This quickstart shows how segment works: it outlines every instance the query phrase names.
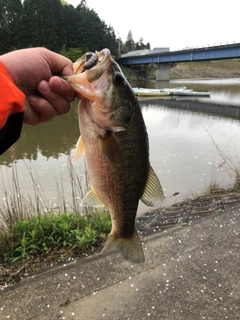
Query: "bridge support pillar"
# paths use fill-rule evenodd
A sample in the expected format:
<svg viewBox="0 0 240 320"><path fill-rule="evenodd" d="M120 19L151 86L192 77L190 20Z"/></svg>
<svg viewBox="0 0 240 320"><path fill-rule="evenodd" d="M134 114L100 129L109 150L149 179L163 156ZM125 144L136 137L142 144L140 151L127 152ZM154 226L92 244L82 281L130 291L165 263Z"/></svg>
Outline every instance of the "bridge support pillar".
<svg viewBox="0 0 240 320"><path fill-rule="evenodd" d="M170 80L170 70L173 65L172 63L160 63L158 64L154 64L153 67L156 68L156 88L163 88L167 86Z"/></svg>
<svg viewBox="0 0 240 320"><path fill-rule="evenodd" d="M170 79L170 69L172 65L171 64L163 63L165 64L160 63L162 64L154 64L154 68L156 68L156 80L159 81L169 81Z"/></svg>

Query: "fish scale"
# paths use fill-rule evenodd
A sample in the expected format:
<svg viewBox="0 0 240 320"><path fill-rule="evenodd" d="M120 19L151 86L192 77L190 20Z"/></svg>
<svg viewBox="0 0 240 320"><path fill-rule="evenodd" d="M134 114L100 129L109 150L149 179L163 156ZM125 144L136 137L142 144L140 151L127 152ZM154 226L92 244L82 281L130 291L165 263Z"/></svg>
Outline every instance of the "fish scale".
<svg viewBox="0 0 240 320"><path fill-rule="evenodd" d="M130 85L125 78L119 66L112 58L108 49L104 49L100 52L96 52L99 61L88 70L84 70L84 57L78 60L82 68L75 63L75 70L83 70L83 71L67 78L72 87L80 94L82 99L78 107L79 123L81 135L77 145L75 161L85 154L89 177L93 188L84 198L82 202L84 205L95 206L103 205L108 208L112 223L112 230L106 242L102 252L118 249L126 260L135 263L144 262L144 256L141 243L135 227L135 221L139 199L149 206L160 204L164 198L161 185L149 162L149 147L147 131L139 104Z"/></svg>

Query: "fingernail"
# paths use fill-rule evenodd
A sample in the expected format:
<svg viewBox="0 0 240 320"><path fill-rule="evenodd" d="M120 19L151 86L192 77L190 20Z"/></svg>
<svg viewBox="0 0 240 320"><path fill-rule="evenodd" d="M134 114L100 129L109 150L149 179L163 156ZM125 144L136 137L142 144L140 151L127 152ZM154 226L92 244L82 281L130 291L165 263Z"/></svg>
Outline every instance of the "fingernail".
<svg viewBox="0 0 240 320"><path fill-rule="evenodd" d="M63 90L64 88L63 82L57 77L54 77L54 81L52 81L52 88L59 91Z"/></svg>
<svg viewBox="0 0 240 320"><path fill-rule="evenodd" d="M38 90L44 93L48 93L50 91L48 83L46 81L42 81L39 83Z"/></svg>
<svg viewBox="0 0 240 320"><path fill-rule="evenodd" d="M37 102L37 97L32 95L28 97L28 100L30 104L33 104Z"/></svg>

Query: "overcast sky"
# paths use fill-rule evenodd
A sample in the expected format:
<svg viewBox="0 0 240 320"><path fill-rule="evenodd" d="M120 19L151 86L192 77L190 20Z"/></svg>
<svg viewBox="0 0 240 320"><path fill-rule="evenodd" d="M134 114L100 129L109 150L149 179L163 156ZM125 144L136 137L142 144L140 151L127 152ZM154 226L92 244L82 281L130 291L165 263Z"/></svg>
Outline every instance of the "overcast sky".
<svg viewBox="0 0 240 320"><path fill-rule="evenodd" d="M123 0L119 1L109 0L86 0L88 7L94 10L105 23L112 26L115 31L116 37L120 37L125 42L130 29L132 32L135 43L142 37L145 43L150 42L152 50L155 47L170 47L170 51L187 47L195 47L240 42L239 13L239 0L229 0L225 2L214 0L203 0L199 1L185 0L170 0L166 1L156 0L139 1ZM75 7L80 3L80 0L66 0Z"/></svg>

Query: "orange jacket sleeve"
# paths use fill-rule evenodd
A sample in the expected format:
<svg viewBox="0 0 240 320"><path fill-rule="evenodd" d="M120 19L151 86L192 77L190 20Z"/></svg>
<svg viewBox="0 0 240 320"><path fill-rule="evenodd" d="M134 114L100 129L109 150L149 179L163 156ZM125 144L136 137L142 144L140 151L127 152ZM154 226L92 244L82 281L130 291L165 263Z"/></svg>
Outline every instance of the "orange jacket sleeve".
<svg viewBox="0 0 240 320"><path fill-rule="evenodd" d="M0 61L0 155L4 152L15 142L19 139L22 127L23 119L25 96L16 86L12 78L2 63Z"/></svg>

